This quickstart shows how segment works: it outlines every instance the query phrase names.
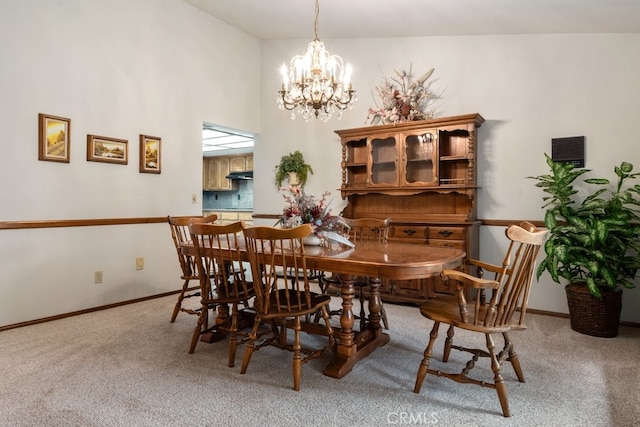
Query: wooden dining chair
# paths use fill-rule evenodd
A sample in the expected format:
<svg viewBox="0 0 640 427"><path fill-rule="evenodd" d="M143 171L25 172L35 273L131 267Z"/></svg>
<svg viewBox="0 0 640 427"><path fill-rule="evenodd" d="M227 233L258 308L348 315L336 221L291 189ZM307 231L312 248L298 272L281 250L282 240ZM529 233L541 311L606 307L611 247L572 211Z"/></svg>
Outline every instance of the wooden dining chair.
<svg viewBox="0 0 640 427"><path fill-rule="evenodd" d="M200 296L200 290L199 286L192 289L188 287L191 280L198 281L197 271L193 257L183 254L181 249L181 245L189 242L191 238L188 227L191 222L214 223L217 219L217 215L213 214L205 217L199 216L175 217L169 216L167 217L170 228L172 239L174 243L178 258L181 271L182 286L178 294L178 299L175 305L172 313L170 323L174 322L179 312L184 312L188 314L195 315L199 315L199 309L183 308L183 301L188 298Z"/></svg>
<svg viewBox="0 0 640 427"><path fill-rule="evenodd" d="M189 226L190 235L196 252L195 261L197 268L200 286L201 302L201 308L196 326L190 344L189 353L193 353L201 336L208 334L229 335L229 346L228 365L233 368L238 337L247 335L240 332L239 323L240 314L239 305L243 304L247 309L250 301L254 296L253 284L247 280L242 262L241 250L244 245L244 224L241 221L225 225L193 223ZM219 315L214 319L210 318L210 312L217 310ZM230 304L231 312L229 317L228 308Z"/></svg>
<svg viewBox="0 0 640 427"><path fill-rule="evenodd" d="M349 240L357 244L357 242L374 241L382 243L386 243L388 239L389 230L391 226L391 219L367 218L349 219L345 217L344 221L348 227L347 231ZM359 276L354 279L355 297L359 299L360 303L360 312L359 316L361 329L365 327L366 321L365 302L365 292L370 283L368 277ZM329 276L323 276L320 280L320 287L323 292L328 292L330 287L339 290L341 286L339 278L333 273ZM381 308L381 319L385 329L389 329L386 313L383 305ZM330 315L340 314L342 310L330 311ZM334 289L333 293L337 292Z"/></svg>
<svg viewBox="0 0 640 427"><path fill-rule="evenodd" d="M273 345L293 352L293 390L300 390L302 364L320 355L329 349L335 349L336 342L329 319L328 308L331 296L311 292L309 283L304 246L301 239L311 234L312 228L308 223L294 228L284 229L261 226L248 228L244 231L246 246L249 256L256 297L255 304L256 314L254 324L247 343L240 373L245 374L254 351L266 345ZM302 347L300 336L302 326L301 317L306 319L306 325L317 332L321 331L328 339L328 344L321 348ZM319 309L325 324L324 329L307 319ZM264 323L271 325L271 333L257 342L259 326ZM285 275L279 274L283 269L293 273L296 279L292 280ZM289 329L294 329L292 342L288 336Z"/></svg>
<svg viewBox="0 0 640 427"><path fill-rule="evenodd" d="M474 260L469 261L480 270L480 278L455 270L443 270L442 280L455 280L457 284L457 295L445 296L440 295L421 304L420 311L423 316L434 321L429 340L419 367L413 393L419 393L426 375L431 374L448 378L457 382L472 384L496 389L504 417L510 416L506 387L501 369L505 361L510 362L519 381L524 382L524 377L518 357L508 332L526 329L525 318L530 288L534 277L537 254L547 238L548 231L543 228L537 228L530 223L524 222L519 225L509 226L506 231L509 245L501 266ZM452 349L472 353L472 358L459 373L447 372L430 368L429 365L441 322L449 325L445 341L442 361L447 363ZM455 327L484 335L486 350L481 348L468 348L453 344L454 332ZM470 377L470 372L475 366L475 362L481 357L489 357L494 382ZM505 346L497 352L492 334L502 334ZM481 278L484 271L494 273L494 279ZM466 297L467 292L474 295L473 300L468 303Z"/></svg>

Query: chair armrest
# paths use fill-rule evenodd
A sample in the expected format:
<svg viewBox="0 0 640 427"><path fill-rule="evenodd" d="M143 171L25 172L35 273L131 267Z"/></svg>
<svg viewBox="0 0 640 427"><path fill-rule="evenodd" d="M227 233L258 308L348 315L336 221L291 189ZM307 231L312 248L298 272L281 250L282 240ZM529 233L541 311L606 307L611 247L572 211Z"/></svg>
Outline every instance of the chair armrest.
<svg viewBox="0 0 640 427"><path fill-rule="evenodd" d="M475 325L479 324L480 318L479 314L481 311L481 307L486 307L490 310L494 310L485 304L485 289L498 289L500 285L499 281L486 279L478 278L457 270L443 270L441 274L443 282L452 279L458 282L456 287L460 318L465 323L473 323ZM470 322L465 293L466 285L479 290L476 294L473 309L473 317L471 322Z"/></svg>
<svg viewBox="0 0 640 427"><path fill-rule="evenodd" d="M478 260L471 259L467 262L471 265L476 266L484 270L489 271L494 273L498 273L502 272L503 268L504 267L500 266L483 262Z"/></svg>
<svg viewBox="0 0 640 427"><path fill-rule="evenodd" d="M446 281L450 279L453 279L477 289L486 288L497 289L499 286L499 282L495 280L483 279L475 277L463 272L456 270L443 270L441 274L442 280Z"/></svg>

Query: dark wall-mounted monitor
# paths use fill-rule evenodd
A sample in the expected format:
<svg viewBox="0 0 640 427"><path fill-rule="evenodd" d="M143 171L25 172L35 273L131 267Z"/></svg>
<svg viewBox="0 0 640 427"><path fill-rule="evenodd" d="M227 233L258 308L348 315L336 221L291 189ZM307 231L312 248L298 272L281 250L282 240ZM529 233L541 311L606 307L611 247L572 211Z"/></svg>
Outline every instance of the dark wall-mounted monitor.
<svg viewBox="0 0 640 427"><path fill-rule="evenodd" d="M584 145L585 141L585 136L577 136L575 137L553 138L552 141L552 159L557 162L562 162L571 163L578 167L585 167Z"/></svg>

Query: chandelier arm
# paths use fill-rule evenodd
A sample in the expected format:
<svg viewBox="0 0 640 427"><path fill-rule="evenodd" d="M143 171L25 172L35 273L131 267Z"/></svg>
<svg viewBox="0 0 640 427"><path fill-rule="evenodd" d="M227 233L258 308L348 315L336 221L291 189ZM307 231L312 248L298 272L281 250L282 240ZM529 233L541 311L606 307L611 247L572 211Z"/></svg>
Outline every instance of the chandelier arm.
<svg viewBox="0 0 640 427"><path fill-rule="evenodd" d="M334 110L342 111L351 107L356 98L350 82L351 68L349 64L344 65L342 58L337 55L330 55L318 37L319 27L319 0L315 0L315 19L314 24L315 38L308 46L307 52L303 55L294 56L290 62L289 70L283 63L281 70L282 76L282 88L277 99L280 109L291 111L291 117L295 118L296 113L301 114L306 121L312 114L317 118L327 122Z"/></svg>

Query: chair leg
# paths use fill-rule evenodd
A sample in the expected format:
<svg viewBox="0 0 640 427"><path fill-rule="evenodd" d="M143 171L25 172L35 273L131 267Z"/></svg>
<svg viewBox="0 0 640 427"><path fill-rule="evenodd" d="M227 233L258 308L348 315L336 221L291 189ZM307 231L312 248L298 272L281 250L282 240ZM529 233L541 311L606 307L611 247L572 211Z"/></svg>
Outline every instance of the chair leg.
<svg viewBox="0 0 640 427"><path fill-rule="evenodd" d="M342 309L330 310L332 309L328 308L328 312L330 317L336 315L334 316L340 317L342 313ZM327 294L328 293L330 284L332 283L336 286L340 285L334 281L333 282L323 281L324 282L323 287L324 285L323 294ZM334 296L340 296L340 292L338 292L337 295L331 295Z"/></svg>
<svg viewBox="0 0 640 427"><path fill-rule="evenodd" d="M300 317L296 315L294 322L293 358L292 366L293 368L293 380L294 384L293 388L296 392L300 390L301 372L301 367L302 363L301 358L300 329L301 331Z"/></svg>
<svg viewBox="0 0 640 427"><path fill-rule="evenodd" d="M329 340L329 344L334 351L336 348L336 342L333 329L330 323L330 315L327 306L322 306L320 310L323 318L325 322L326 327Z"/></svg>
<svg viewBox="0 0 640 427"><path fill-rule="evenodd" d="M325 280L325 273L323 272L322 271L319 275L317 280L321 295L322 294L326 294L327 287L327 283Z"/></svg>
<svg viewBox="0 0 640 427"><path fill-rule="evenodd" d="M518 356L514 349L514 346L507 333L505 332L503 335L505 343L505 347L508 352L508 359L511 363L519 382L525 382L525 379L523 373Z"/></svg>
<svg viewBox="0 0 640 427"><path fill-rule="evenodd" d="M319 323L319 321L322 316L320 311L316 311L316 313L314 313L313 323Z"/></svg>
<svg viewBox="0 0 640 427"><path fill-rule="evenodd" d="M174 323L177 316L182 306L182 301L183 303L185 293L188 287L189 281L189 279L186 279L183 284L182 288L179 294L178 295L178 300L175 305L174 308L171 318L170 323Z"/></svg>
<svg viewBox="0 0 640 427"><path fill-rule="evenodd" d="M425 350L423 359L420 364L415 383L414 389L413 393L419 393L421 389L423 382L428 371L429 361L432 355L435 342L438 335L439 322L435 322L430 334L429 342Z"/></svg>
<svg viewBox="0 0 640 427"><path fill-rule="evenodd" d="M231 322L229 332L229 355L228 366L233 367L235 362L235 358L237 343L238 319L238 308L237 303L233 303L232 306L231 318Z"/></svg>
<svg viewBox="0 0 640 427"><path fill-rule="evenodd" d="M287 343L287 333L286 320L283 320L282 325L277 328L278 331L279 343L282 347L286 347Z"/></svg>
<svg viewBox="0 0 640 427"><path fill-rule="evenodd" d="M453 325L450 325L447 331L447 338L445 339L445 343L443 353L443 362L448 362L451 351L454 333L454 329Z"/></svg>
<svg viewBox="0 0 640 427"><path fill-rule="evenodd" d="M253 327L249 335L247 345L246 345L242 363L241 367L240 374L245 374L255 347L255 340L257 339L257 335L258 329L261 323L261 316L256 315Z"/></svg>
<svg viewBox="0 0 640 427"><path fill-rule="evenodd" d="M381 310L381 318L385 330L389 330L388 322L385 307L384 309L384 305L382 305Z"/></svg>
<svg viewBox="0 0 640 427"><path fill-rule="evenodd" d="M494 373L494 382L504 417L510 417L510 413L506 387L504 380L501 374L501 364L495 353L495 345L490 333L486 333L486 344L489 354L491 362L491 368Z"/></svg>
<svg viewBox="0 0 640 427"><path fill-rule="evenodd" d="M207 307L203 306L193 333L191 343L190 342L189 354L192 354L195 350L197 344L202 331L206 330L208 326L208 311Z"/></svg>

